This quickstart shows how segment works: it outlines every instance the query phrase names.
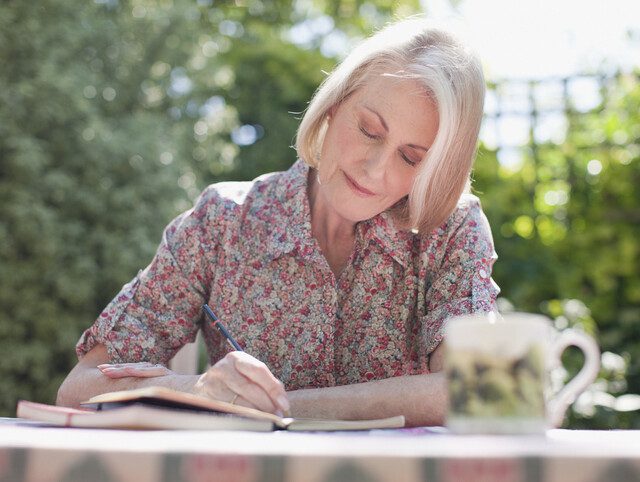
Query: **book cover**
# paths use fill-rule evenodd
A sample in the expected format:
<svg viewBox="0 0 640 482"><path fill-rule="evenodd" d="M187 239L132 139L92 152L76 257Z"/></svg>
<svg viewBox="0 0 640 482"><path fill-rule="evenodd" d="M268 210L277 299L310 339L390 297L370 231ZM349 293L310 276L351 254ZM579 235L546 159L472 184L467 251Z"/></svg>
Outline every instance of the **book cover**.
<svg viewBox="0 0 640 482"><path fill-rule="evenodd" d="M213 430L243 430L266 431L277 430L324 431L361 430L404 427L405 422L402 416L371 420L336 420L281 418L273 414L162 387L149 387L138 389L107 393L93 397L87 401L82 403L83 409L60 407L25 401L18 402L17 417L45 422L60 426L104 428Z"/></svg>
<svg viewBox="0 0 640 482"><path fill-rule="evenodd" d="M17 407L17 417L25 419L43 422L56 426L86 428L140 429L189 430L235 430L270 431L274 430L274 424L268 420L253 419L218 413L188 410L158 408L141 404L133 404L115 409L102 411L90 410L81 410L65 407L61 407L21 400Z"/></svg>

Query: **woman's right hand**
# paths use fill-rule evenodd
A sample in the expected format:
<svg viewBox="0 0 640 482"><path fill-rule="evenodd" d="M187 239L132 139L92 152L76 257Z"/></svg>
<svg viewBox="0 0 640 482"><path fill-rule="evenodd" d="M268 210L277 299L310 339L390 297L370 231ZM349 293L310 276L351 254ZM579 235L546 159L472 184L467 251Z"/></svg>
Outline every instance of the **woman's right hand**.
<svg viewBox="0 0 640 482"><path fill-rule="evenodd" d="M281 416L290 410L289 403L283 383L274 376L263 362L242 351L234 351L229 353L206 371L198 380L194 388L196 394L218 400L229 402L248 407L255 408Z"/></svg>

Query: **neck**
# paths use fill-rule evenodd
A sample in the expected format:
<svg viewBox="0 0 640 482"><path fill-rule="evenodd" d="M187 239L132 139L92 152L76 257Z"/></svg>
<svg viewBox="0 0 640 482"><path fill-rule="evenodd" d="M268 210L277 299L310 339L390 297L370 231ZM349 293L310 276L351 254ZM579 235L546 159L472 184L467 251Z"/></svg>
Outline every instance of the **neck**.
<svg viewBox="0 0 640 482"><path fill-rule="evenodd" d="M321 245L334 246L345 242L352 242L355 236L355 231L356 223L342 218L330 205L324 196L322 188L318 182L316 169L310 169L308 178L307 191L309 202L311 218L312 232L315 238L319 241Z"/></svg>

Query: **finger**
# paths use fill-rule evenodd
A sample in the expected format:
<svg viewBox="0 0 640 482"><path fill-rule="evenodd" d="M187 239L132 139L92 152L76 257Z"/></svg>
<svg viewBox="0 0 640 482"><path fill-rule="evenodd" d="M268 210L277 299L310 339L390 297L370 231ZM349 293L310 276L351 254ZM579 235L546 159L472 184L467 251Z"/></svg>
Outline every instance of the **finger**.
<svg viewBox="0 0 640 482"><path fill-rule="evenodd" d="M155 364L144 361L146 362L119 363L113 364L105 364L97 365L97 368L101 369L106 368L114 368L137 367L154 367L159 365Z"/></svg>
<svg viewBox="0 0 640 482"><path fill-rule="evenodd" d="M251 408L258 408L246 400L242 397L238 396L235 400L233 404L236 405ZM274 414L280 417L284 417L286 415L282 411L278 409L279 410L275 410Z"/></svg>
<svg viewBox="0 0 640 482"><path fill-rule="evenodd" d="M268 395L274 405L283 411L288 411L290 407L284 386L271 372L264 363L245 353L241 352L233 352L238 354L232 358L235 358L235 368L243 375L257 385Z"/></svg>
<svg viewBox="0 0 640 482"><path fill-rule="evenodd" d="M151 366L139 366L117 367L105 367L100 369L101 373L111 378L138 377L143 378L147 378L163 376L170 374L172 371L163 366L149 365Z"/></svg>
<svg viewBox="0 0 640 482"><path fill-rule="evenodd" d="M130 377L147 378L158 377L167 375L171 372L165 369L151 369L129 368L123 369L110 369L102 370L101 373L110 378L121 378Z"/></svg>
<svg viewBox="0 0 640 482"><path fill-rule="evenodd" d="M230 391L237 394L245 400L250 406L266 412L274 413L280 409L271 399L267 393L258 385L242 374L230 363L228 366L223 369L222 379L227 387Z"/></svg>
<svg viewBox="0 0 640 482"><path fill-rule="evenodd" d="M199 379L194 388L196 393L210 398L228 403L236 404L258 409L268 412L274 413L275 409L268 395L252 382L237 371L234 366L234 360L225 357L208 369ZM239 399L243 401L238 403Z"/></svg>
<svg viewBox="0 0 640 482"><path fill-rule="evenodd" d="M132 374L133 377L135 374L139 374L142 376L157 376L166 375L172 373L170 369L160 364L152 365L151 364L145 365L139 365L133 364L129 366L125 366L118 368L108 368L102 369L102 372L111 370L115 371L119 371Z"/></svg>
<svg viewBox="0 0 640 482"><path fill-rule="evenodd" d="M257 384L269 395L272 400L282 410L287 412L290 408L289 403L283 383L275 377L264 363L252 357L239 357L236 365L236 369L245 376Z"/></svg>

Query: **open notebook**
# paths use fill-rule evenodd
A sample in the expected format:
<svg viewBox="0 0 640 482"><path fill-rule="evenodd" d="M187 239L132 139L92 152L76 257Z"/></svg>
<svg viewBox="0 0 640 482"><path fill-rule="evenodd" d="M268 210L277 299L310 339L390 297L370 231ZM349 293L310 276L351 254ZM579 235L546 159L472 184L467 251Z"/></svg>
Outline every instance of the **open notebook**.
<svg viewBox="0 0 640 482"><path fill-rule="evenodd" d="M284 418L262 411L235 405L161 387L149 387L103 394L82 403L83 410L48 405L26 401L18 401L17 417L44 422L60 426L96 428L149 429L224 430L244 430L261 431L284 430L314 431L366 430L384 428L399 428L404 426L405 421L403 416L371 420L331 420Z"/></svg>

